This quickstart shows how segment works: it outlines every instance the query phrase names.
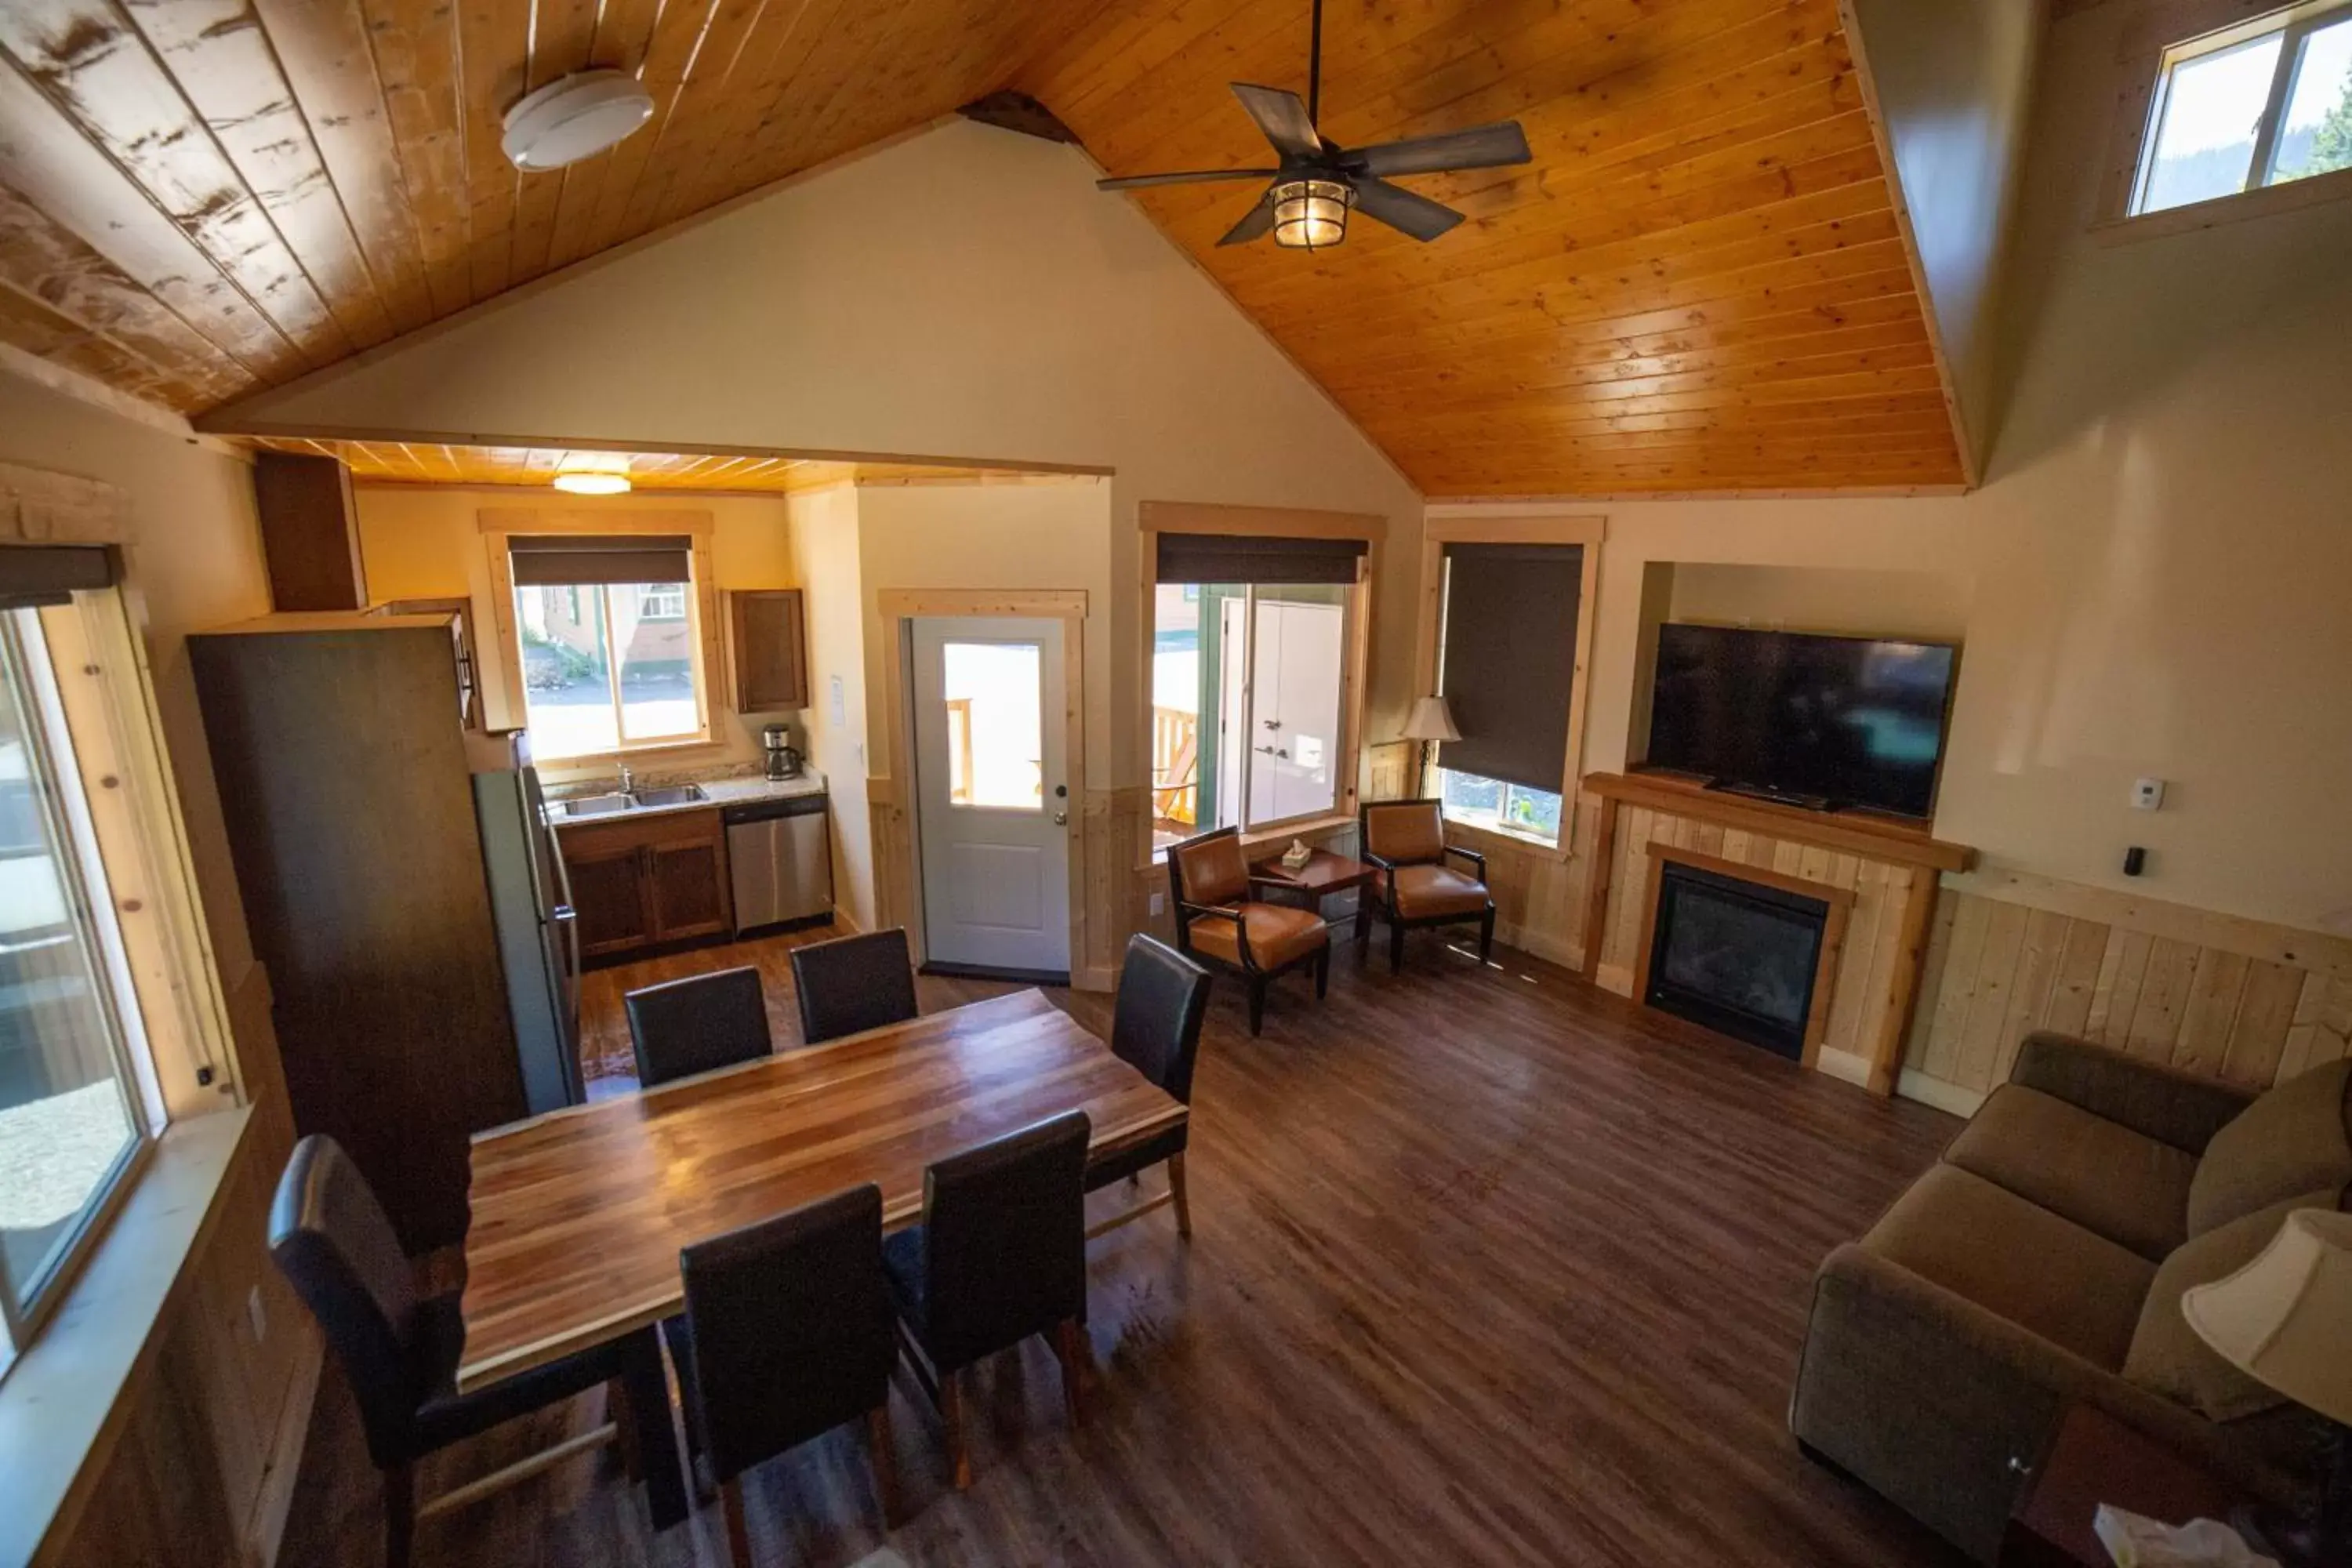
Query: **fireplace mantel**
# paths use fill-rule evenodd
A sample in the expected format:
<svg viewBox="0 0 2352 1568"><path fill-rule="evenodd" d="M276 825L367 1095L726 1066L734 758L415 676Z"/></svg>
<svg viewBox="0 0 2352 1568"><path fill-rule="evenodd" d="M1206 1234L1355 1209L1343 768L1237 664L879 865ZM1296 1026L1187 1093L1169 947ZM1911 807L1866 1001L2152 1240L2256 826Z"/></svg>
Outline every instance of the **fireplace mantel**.
<svg viewBox="0 0 2352 1568"><path fill-rule="evenodd" d="M1974 848L1937 839L1924 826L1864 813L1819 813L1707 790L1696 781L1667 773L1589 774L1580 787L1601 802L1587 882L1583 973L1606 988L1638 996L1637 979L1654 921L1656 868L1663 858L1716 866L1769 885L1796 886L1837 903L1843 930L1825 1039L1809 1043L1807 1060L1882 1095L1892 1093L1922 969L1942 872L1968 870L1976 860Z"/></svg>

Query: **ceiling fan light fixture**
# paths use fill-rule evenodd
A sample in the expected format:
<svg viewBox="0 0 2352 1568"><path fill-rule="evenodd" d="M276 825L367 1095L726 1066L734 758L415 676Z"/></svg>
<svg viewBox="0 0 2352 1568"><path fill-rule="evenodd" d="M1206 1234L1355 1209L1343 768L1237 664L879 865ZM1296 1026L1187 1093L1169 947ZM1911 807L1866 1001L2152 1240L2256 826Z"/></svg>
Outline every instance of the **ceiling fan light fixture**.
<svg viewBox="0 0 2352 1568"><path fill-rule="evenodd" d="M563 457L551 481L554 488L566 493L583 495L612 495L626 493L633 489L626 455L603 454L579 454Z"/></svg>
<svg viewBox="0 0 2352 1568"><path fill-rule="evenodd" d="M1278 247L1313 251L1336 246L1345 239L1349 212L1354 201L1355 191L1343 181L1306 177L1277 181L1267 196L1274 205L1274 238Z"/></svg>

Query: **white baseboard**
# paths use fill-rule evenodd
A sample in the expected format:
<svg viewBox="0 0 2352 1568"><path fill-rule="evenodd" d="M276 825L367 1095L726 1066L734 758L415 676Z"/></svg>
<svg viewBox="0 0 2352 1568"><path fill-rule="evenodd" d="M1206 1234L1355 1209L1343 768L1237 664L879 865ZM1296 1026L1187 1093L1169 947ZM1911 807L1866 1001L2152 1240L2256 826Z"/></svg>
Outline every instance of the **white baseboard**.
<svg viewBox="0 0 2352 1568"><path fill-rule="evenodd" d="M257 1568L274 1568L287 1523L314 1402L321 1373L324 1351L323 1336L314 1331L306 1335L303 1348L298 1354L275 1432L272 1436L265 1476L244 1535L247 1559Z"/></svg>
<svg viewBox="0 0 2352 1568"><path fill-rule="evenodd" d="M1972 1117L1987 1097L1986 1092L1954 1085L1912 1069L1905 1069L1899 1076L1896 1086L1897 1094L1963 1118Z"/></svg>

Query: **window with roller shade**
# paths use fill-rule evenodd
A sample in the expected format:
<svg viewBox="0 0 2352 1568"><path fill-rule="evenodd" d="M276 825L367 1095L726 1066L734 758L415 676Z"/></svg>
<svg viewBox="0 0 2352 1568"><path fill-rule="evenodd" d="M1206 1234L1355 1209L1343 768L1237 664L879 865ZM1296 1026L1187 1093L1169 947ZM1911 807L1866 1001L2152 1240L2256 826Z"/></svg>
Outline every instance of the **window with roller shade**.
<svg viewBox="0 0 2352 1568"><path fill-rule="evenodd" d="M544 759L603 754L693 740L704 732L707 707L696 650L698 636L689 542L677 536L556 535L515 537L509 542L525 714L534 756Z"/></svg>
<svg viewBox="0 0 2352 1568"><path fill-rule="evenodd" d="M1154 638L1151 651L1150 754L1156 849L1206 829L1229 826L1253 830L1328 816L1339 809L1352 761L1344 754L1346 678L1364 541L1163 532L1155 536Z"/></svg>
<svg viewBox="0 0 2352 1568"><path fill-rule="evenodd" d="M1462 738L1438 748L1439 794L1446 818L1556 846L1559 837L1580 618L1584 547L1579 544L1454 543L1445 545L1437 655L1439 686Z"/></svg>

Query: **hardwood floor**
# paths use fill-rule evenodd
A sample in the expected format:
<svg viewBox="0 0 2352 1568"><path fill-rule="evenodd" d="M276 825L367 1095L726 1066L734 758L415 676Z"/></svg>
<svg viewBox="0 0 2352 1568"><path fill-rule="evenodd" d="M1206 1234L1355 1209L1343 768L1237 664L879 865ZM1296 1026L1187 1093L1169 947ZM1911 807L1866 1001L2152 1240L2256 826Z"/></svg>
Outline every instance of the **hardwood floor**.
<svg viewBox="0 0 2352 1568"><path fill-rule="evenodd" d="M1185 1246L1163 1213L1091 1244L1091 1376L1082 1431L1067 1428L1051 1350L1038 1342L979 1369L969 1415L978 1483L967 1495L950 1490L937 1418L902 1372L892 1414L907 1516L885 1534L857 1430L845 1428L751 1473L745 1492L761 1563L849 1564L886 1543L917 1568L938 1564L1725 1564L1851 1568L1955 1564L1957 1557L1872 1494L1800 1458L1783 1423L1813 1266L1927 1165L1959 1123L1922 1105L1888 1101L1595 991L1570 973L1501 950L1492 969L1416 932L1402 976L1342 957L1323 1007L1301 982L1276 985L1262 1038L1248 1037L1239 987L1216 986L1196 1078L1190 1177L1196 1237ZM422 1528L420 1565L724 1563L719 1509L656 1538L609 1453ZM329 1369L281 1563L373 1564L378 1497L348 1391ZM748 960L761 964L780 1043L796 1038L782 939L601 972L588 994L595 1039L627 1049L616 998L625 985ZM425 1485L438 1490L546 1441L562 1422L542 1416L438 1460ZM1004 985L924 978L927 1010L1006 990ZM1108 997L1053 992L1090 1029L1108 1032Z"/></svg>

